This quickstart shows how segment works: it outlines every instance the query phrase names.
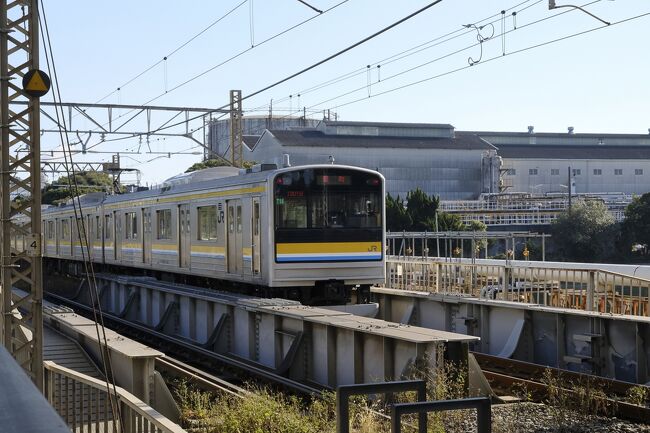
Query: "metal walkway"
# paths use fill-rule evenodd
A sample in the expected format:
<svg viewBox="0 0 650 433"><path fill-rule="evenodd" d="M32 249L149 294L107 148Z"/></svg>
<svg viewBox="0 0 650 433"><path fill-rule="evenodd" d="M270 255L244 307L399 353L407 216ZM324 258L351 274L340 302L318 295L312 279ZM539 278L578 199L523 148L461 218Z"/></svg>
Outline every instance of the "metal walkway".
<svg viewBox="0 0 650 433"><path fill-rule="evenodd" d="M48 327L43 327L44 335L43 352L44 360L53 362L60 366L64 367L97 379L103 380L104 376L100 372L97 366L80 346L80 345L68 337Z"/></svg>

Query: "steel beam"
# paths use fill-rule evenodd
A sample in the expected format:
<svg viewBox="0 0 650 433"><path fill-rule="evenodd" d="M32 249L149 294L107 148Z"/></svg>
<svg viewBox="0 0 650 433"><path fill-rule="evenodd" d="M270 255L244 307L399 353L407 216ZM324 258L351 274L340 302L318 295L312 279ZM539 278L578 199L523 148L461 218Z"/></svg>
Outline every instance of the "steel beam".
<svg viewBox="0 0 650 433"><path fill-rule="evenodd" d="M169 339L182 342L221 361L238 365L242 363L264 369L268 373L298 382L326 387L350 384L381 381L385 378L399 378L410 373L413 365L424 361L434 371L441 367L443 351L461 360L467 357L467 342L475 342L477 338L395 324L329 309L304 306L294 301L256 298L161 282L153 279L96 274L102 309L108 319L115 318ZM75 302L88 305L91 301L86 290L81 290ZM69 293L58 281L51 292ZM465 353L459 355L456 350L459 346Z"/></svg>
<svg viewBox="0 0 650 433"><path fill-rule="evenodd" d="M2 240L0 244L2 304L0 310L3 316L2 325L2 340L4 345L27 372L39 389L43 389L42 330L41 210L40 171L40 107L38 98L29 98L20 86L23 76L30 70L39 69L39 53L38 0L23 1L7 0L2 2L0 18L3 27L0 31L0 110L1 146L0 159L1 173L0 192L2 207L1 227ZM16 232L27 239L25 250L20 252L12 249L11 238ZM28 292L23 296L12 297L11 287L19 285ZM28 150L21 156L12 156L19 147ZM9 104L15 101L23 101L17 111ZM23 192L24 200L11 200L18 192Z"/></svg>
<svg viewBox="0 0 650 433"><path fill-rule="evenodd" d="M411 325L435 330L450 331L480 337L480 343L474 342L473 350L493 355L591 374L629 382L646 383L650 370L648 341L650 341L650 318L645 317L604 313L488 299L382 288L373 288L372 291L379 303L379 318L386 320L399 320L413 310L422 312L410 320Z"/></svg>

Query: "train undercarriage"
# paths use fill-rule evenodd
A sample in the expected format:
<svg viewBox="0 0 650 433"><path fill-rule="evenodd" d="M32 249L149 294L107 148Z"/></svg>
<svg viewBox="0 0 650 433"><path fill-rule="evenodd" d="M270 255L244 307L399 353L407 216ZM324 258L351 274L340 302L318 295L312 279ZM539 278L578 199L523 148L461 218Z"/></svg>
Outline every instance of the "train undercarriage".
<svg viewBox="0 0 650 433"><path fill-rule="evenodd" d="M241 294L265 298L278 298L294 300L298 301L305 305L341 305L350 303L353 299L358 304L370 302L370 285L347 286L341 280L333 280L317 281L314 286L302 287L272 287L186 274L108 264L92 263L93 273L107 273L121 275L151 277L161 281ZM80 261L52 258L43 258L44 279L47 279L48 275L67 276L78 278L83 278L90 270Z"/></svg>

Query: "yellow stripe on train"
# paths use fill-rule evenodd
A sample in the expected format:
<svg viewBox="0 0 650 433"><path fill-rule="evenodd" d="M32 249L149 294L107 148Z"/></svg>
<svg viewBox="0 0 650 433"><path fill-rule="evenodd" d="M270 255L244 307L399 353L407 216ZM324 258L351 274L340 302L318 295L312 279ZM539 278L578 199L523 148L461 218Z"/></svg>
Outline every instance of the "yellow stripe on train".
<svg viewBox="0 0 650 433"><path fill-rule="evenodd" d="M277 254L320 254L343 253L376 253L382 251L382 242L321 242L319 243L277 243L276 248Z"/></svg>

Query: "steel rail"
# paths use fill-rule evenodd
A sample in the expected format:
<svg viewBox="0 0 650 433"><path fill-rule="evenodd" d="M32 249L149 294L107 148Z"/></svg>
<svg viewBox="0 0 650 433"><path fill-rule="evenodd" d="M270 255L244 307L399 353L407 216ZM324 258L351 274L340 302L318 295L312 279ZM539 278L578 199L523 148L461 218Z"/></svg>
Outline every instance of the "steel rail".
<svg viewBox="0 0 650 433"><path fill-rule="evenodd" d="M475 352L471 352L475 357L485 376L492 386L500 391L511 392L513 387L517 386L531 392L534 401L542 401L548 396L549 384L544 382L544 375L548 371L557 383L561 393L565 393L573 402L582 396L572 385L582 386L586 388L604 392L606 397L595 396L591 397L594 402L603 403L599 406L603 415L616 416L623 419L640 422L650 423L650 408L629 403L621 400L626 396L628 390L634 387L643 385L625 382L582 373L574 372L527 362Z"/></svg>
<svg viewBox="0 0 650 433"><path fill-rule="evenodd" d="M164 357L160 357L155 360L156 370L160 371L175 377L185 379L197 386L205 391L214 392L224 392L235 397L244 398L252 393L247 390L225 380L183 362L167 355Z"/></svg>

